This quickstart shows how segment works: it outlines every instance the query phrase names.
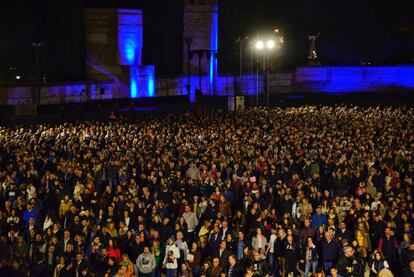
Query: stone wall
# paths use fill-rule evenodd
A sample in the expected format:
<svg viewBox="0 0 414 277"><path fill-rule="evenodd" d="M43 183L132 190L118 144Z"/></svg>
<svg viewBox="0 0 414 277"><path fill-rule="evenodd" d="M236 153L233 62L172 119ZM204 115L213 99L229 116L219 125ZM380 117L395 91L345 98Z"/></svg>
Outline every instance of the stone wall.
<svg viewBox="0 0 414 277"><path fill-rule="evenodd" d="M414 90L414 66L321 66L319 67L306 67L298 68L296 72L296 86L299 91L308 92L337 93L368 92L401 91L410 91Z"/></svg>
<svg viewBox="0 0 414 277"><path fill-rule="evenodd" d="M211 50L211 41L212 23L213 13L218 11L214 11L214 1L195 1L191 4L192 1L186 1L189 3L184 6L184 32L183 36L184 40L183 47L184 45L183 54L184 59L183 64L184 71L187 75L188 69L187 60L188 62L188 52L186 39L190 38L191 40L190 46L191 50ZM205 55L201 61L202 74L207 74L209 70L210 60ZM190 67L191 73L198 73L198 58L195 54L190 63Z"/></svg>
<svg viewBox="0 0 414 277"><path fill-rule="evenodd" d="M307 92L326 93L378 92L391 91L414 91L414 66L391 66L387 67L312 67L298 68L296 72L284 72L269 74L269 85L271 93ZM130 97L129 88L118 82L107 81L107 82L74 83L70 84L52 84L43 86L40 91L40 104L51 104L76 103L106 99L124 99ZM216 82L216 93L212 87L208 74L201 77L203 95L235 95L255 95L257 90L260 94L266 91L266 78L261 74L245 74L240 81L239 76L218 76ZM187 95L186 86L189 78L185 75L166 79L156 79L154 83L154 97L174 96ZM20 105L33 104L33 87L13 87L9 88L0 88L0 105ZM192 74L190 78L192 98L195 96L195 90L199 85L199 78L198 74ZM143 80L137 78L139 89L145 89L149 85L147 76ZM151 96L143 94L137 97Z"/></svg>
<svg viewBox="0 0 414 277"><path fill-rule="evenodd" d="M100 82L98 83L83 83L61 84L49 84L40 88L40 99L39 104L55 104L78 103L96 100L113 99L127 98L122 88L118 83L106 82ZM33 98L34 87L24 86L26 87L6 87L0 88L0 105L10 105L15 106L31 104L35 104L38 100Z"/></svg>
<svg viewBox="0 0 414 277"><path fill-rule="evenodd" d="M113 9L84 9L83 12L86 40L86 71L88 80L102 80L106 81L116 77L120 77L122 74L122 70L119 65L117 52L118 52L117 10Z"/></svg>

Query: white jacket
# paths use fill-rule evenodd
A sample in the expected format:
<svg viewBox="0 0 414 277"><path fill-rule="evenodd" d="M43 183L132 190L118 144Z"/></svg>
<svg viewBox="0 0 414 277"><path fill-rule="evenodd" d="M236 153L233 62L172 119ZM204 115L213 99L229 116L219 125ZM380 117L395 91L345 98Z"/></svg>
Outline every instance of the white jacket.
<svg viewBox="0 0 414 277"><path fill-rule="evenodd" d="M171 245L168 245L166 248L165 257L163 263L167 269L177 269L178 267L177 259L181 258L180 257L180 253L179 249L176 245L175 243Z"/></svg>

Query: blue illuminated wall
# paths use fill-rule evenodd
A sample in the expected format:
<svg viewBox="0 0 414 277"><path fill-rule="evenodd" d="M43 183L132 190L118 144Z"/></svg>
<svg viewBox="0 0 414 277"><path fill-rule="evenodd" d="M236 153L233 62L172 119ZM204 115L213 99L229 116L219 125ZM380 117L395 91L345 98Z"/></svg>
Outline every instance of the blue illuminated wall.
<svg viewBox="0 0 414 277"><path fill-rule="evenodd" d="M133 98L137 98L139 94L138 93L138 82L139 70L138 66L131 66L130 69L130 97Z"/></svg>
<svg viewBox="0 0 414 277"><path fill-rule="evenodd" d="M119 59L119 65L137 65L141 64L142 59L143 37L143 14L141 10L118 9L118 37Z"/></svg>
<svg viewBox="0 0 414 277"><path fill-rule="evenodd" d="M414 66L373 66L365 67L361 66L345 67L326 67L306 67L297 69L296 78L299 88L303 91L315 92L338 93L367 92L374 92L392 90L414 90Z"/></svg>
<svg viewBox="0 0 414 277"><path fill-rule="evenodd" d="M147 96L150 97L154 97L155 95L155 68L152 64L151 66L146 66L145 69L146 75L147 77L145 81L146 82L147 90Z"/></svg>
<svg viewBox="0 0 414 277"><path fill-rule="evenodd" d="M130 66L130 94L131 98L151 97L155 97L155 67L152 65L143 65L139 66Z"/></svg>
<svg viewBox="0 0 414 277"><path fill-rule="evenodd" d="M145 97L151 97L155 96L155 79L154 66L142 66L143 33L143 14L141 10L118 9L118 38L119 60L119 64L123 66L130 66L130 98Z"/></svg>
<svg viewBox="0 0 414 277"><path fill-rule="evenodd" d="M217 51L218 49L218 5L216 4L213 8L211 22L210 43L210 50ZM218 75L217 60L214 54L210 56L209 77L210 87L213 88L213 92L215 92L216 88L215 80L216 80ZM209 93L213 94L212 92Z"/></svg>

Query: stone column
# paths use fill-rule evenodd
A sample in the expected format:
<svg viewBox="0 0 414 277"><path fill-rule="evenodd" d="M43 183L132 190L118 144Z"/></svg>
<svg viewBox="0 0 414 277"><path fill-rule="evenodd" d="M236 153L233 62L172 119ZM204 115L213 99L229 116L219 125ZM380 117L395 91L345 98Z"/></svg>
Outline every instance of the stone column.
<svg viewBox="0 0 414 277"><path fill-rule="evenodd" d="M201 59L201 75L203 76L202 87L201 89L204 94L212 94L215 90L215 82L217 74L217 61L214 56L214 52L218 51L218 15L217 0L186 0L184 7L184 32L183 37L184 41L183 58L185 78L188 79L189 72L191 76L191 93L194 93L195 88L199 86L198 76L199 74L199 58L198 54L194 54L191 58L188 52L188 41L190 41L190 50L205 50L205 51ZM207 56L206 52L212 53ZM187 80L185 84L189 84ZM188 62L190 58L190 64Z"/></svg>

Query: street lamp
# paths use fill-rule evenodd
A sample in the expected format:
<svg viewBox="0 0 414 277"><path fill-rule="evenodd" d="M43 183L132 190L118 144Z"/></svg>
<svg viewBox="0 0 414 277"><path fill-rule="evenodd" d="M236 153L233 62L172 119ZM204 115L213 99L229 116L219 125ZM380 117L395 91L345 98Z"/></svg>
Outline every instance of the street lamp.
<svg viewBox="0 0 414 277"><path fill-rule="evenodd" d="M266 60L269 60L269 52L275 48L276 47L276 43L274 39L268 39L265 43L262 39L258 39L255 43L255 49L259 52L264 52L265 56L264 65L265 75L267 90L267 106L269 106L269 93L270 95L269 88L269 82L268 73L270 66L268 64L266 68ZM257 63L256 82L256 104L258 107L258 65Z"/></svg>
<svg viewBox="0 0 414 277"><path fill-rule="evenodd" d="M268 49L273 49L275 46L275 41L271 39L267 41L266 45Z"/></svg>
<svg viewBox="0 0 414 277"><path fill-rule="evenodd" d="M258 40L257 42L256 40L255 47L257 50L262 50L264 47L264 42L262 40Z"/></svg>

